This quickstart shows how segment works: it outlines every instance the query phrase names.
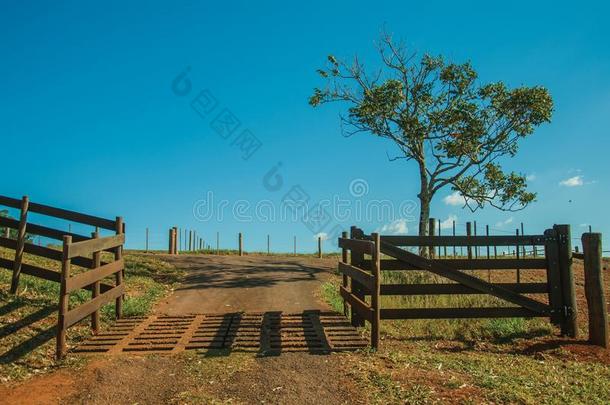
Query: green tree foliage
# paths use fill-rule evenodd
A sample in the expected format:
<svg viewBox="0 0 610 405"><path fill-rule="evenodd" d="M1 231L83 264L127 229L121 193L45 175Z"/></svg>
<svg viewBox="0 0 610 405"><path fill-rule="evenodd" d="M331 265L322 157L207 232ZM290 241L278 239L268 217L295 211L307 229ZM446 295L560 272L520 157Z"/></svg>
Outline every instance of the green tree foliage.
<svg viewBox="0 0 610 405"><path fill-rule="evenodd" d="M548 90L541 86L509 88L501 82L479 84L477 73L469 63L458 64L449 62L441 56L421 55L409 52L403 45L395 43L390 36L383 34L378 46L382 66L377 72L367 72L357 57L349 64L329 55L327 67L317 71L326 81L325 88L316 88L308 103L315 107L328 102L344 102L348 104L347 114L341 117L345 136L363 132L393 141L401 153L393 159L403 159L416 162L419 171L420 187L418 196L420 204L419 234L426 235L431 200L441 189L450 188L464 196L464 206L473 211L488 205L507 211L521 210L535 200L536 194L528 191L524 174L504 171L498 162L504 157L514 157L518 151L519 141L532 134L540 124L551 121L553 102Z"/></svg>

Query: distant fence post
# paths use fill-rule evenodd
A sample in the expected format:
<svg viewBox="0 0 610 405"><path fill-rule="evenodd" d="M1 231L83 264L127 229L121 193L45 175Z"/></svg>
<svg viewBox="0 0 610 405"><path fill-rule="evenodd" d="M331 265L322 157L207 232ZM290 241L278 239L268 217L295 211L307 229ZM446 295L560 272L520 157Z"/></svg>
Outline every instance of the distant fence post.
<svg viewBox="0 0 610 405"><path fill-rule="evenodd" d="M58 310L57 336L56 339L56 359L62 359L66 352L66 337L65 316L68 311L69 297L66 284L70 274L71 261L68 257L68 252L69 246L72 242L72 236L64 236L63 239L62 262L60 280L60 290Z"/></svg>
<svg viewBox="0 0 610 405"><path fill-rule="evenodd" d="M26 196L22 196L20 218L17 235L17 243L15 251L15 254L10 294L16 294L17 292L19 281L23 258L24 248L26 236L27 217L29 206L29 198Z"/></svg>
<svg viewBox="0 0 610 405"><path fill-rule="evenodd" d="M318 258L322 258L322 239L319 235L318 240Z"/></svg>
<svg viewBox="0 0 610 405"><path fill-rule="evenodd" d="M123 300L123 296L121 295L115 299L115 315L118 320L122 317ZM122 217L116 217L115 224L115 231L117 235L124 233L124 225ZM120 246L114 249L114 260L117 261L121 260L123 255L123 246ZM118 271L115 275L115 282L116 286L120 286L123 282L123 278L124 270Z"/></svg>
<svg viewBox="0 0 610 405"><path fill-rule="evenodd" d="M268 233L267 238L267 253L269 256L270 252L270 236Z"/></svg>
<svg viewBox="0 0 610 405"><path fill-rule="evenodd" d="M562 322L561 331L562 335L566 335L575 338L578 332L577 323L577 314L576 297L574 285L574 279L572 267L572 257L571 238L570 225L553 225L557 232L559 253L558 257L564 306L564 321Z"/></svg>
<svg viewBox="0 0 610 405"><path fill-rule="evenodd" d="M375 349L379 348L380 332L380 294L381 254L380 247L381 249L380 235L376 232L371 234L374 244L374 249L372 257L372 268L371 268L373 279L373 287L371 293L371 307L373 311L373 315L371 325L371 347Z"/></svg>
<svg viewBox="0 0 610 405"><path fill-rule="evenodd" d="M216 254L219 255L219 232L217 232L216 237Z"/></svg>
<svg viewBox="0 0 610 405"><path fill-rule="evenodd" d="M148 253L149 249L149 229L147 226L146 230L145 245L145 252Z"/></svg>
<svg viewBox="0 0 610 405"><path fill-rule="evenodd" d="M241 232L240 231L238 239L239 241L239 256L243 256L243 236Z"/></svg>
<svg viewBox="0 0 610 405"><path fill-rule="evenodd" d="M601 233L584 233L581 237L584 257L585 293L588 307L589 329L589 343L606 348L610 347L608 325L608 316L604 288L604 284L602 268L602 237Z"/></svg>
<svg viewBox="0 0 610 405"><path fill-rule="evenodd" d="M174 255L177 255L178 253L178 229L177 227L173 227L173 251Z"/></svg>
<svg viewBox="0 0 610 405"><path fill-rule="evenodd" d="M168 232L168 254L172 255L174 254L173 249L173 228L170 228Z"/></svg>

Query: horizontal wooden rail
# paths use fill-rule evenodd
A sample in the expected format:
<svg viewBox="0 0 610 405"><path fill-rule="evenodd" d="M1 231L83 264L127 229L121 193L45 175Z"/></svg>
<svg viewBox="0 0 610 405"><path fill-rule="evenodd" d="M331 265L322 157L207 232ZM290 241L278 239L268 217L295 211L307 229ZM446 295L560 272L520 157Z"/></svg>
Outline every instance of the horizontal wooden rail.
<svg viewBox="0 0 610 405"><path fill-rule="evenodd" d="M381 295L435 295L458 294L486 294L478 290L459 284L442 283L444 284L381 284ZM518 293L533 294L544 293L548 293L548 287L547 283L498 283L493 285L499 287Z"/></svg>
<svg viewBox="0 0 610 405"><path fill-rule="evenodd" d="M29 205L28 211L76 222L85 224L110 230L115 230L116 224L115 220L106 219L99 217L68 210L62 209L40 204L30 202ZM0 205L3 205L14 208L21 208L21 199L15 199L0 195Z"/></svg>
<svg viewBox="0 0 610 405"><path fill-rule="evenodd" d="M85 236L65 231L63 231L43 226L30 223L27 223L26 228L26 232L29 234L45 237L61 241L65 235L72 236L74 241L80 241L86 240L90 239ZM8 227L12 229L18 229L19 225L19 221L10 218L4 217L0 217L0 226Z"/></svg>
<svg viewBox="0 0 610 405"><path fill-rule="evenodd" d="M348 302L352 309L352 310L356 312L366 320L372 323L373 315L373 310L364 302L351 293L346 289L342 286L340 286L340 294L343 299Z"/></svg>
<svg viewBox="0 0 610 405"><path fill-rule="evenodd" d="M373 275L357 267L341 262L339 262L339 271L344 274L360 283L370 291L373 287L374 280Z"/></svg>
<svg viewBox="0 0 610 405"><path fill-rule="evenodd" d="M125 240L125 235L123 234L116 235L103 238L93 239L69 244L67 247L67 251L66 258L71 259L75 257L88 255L92 253L106 250L122 246Z"/></svg>
<svg viewBox="0 0 610 405"><path fill-rule="evenodd" d="M60 282L60 273L55 271L50 270L36 266L24 263L22 263L21 268L21 273L29 275L50 281L56 282ZM4 268L8 270L13 270L14 262L15 261L11 260L0 258L0 267Z"/></svg>
<svg viewBox="0 0 610 405"><path fill-rule="evenodd" d="M124 284L121 284L85 303L67 312L64 317L63 327L67 328L75 324L89 315L90 315L96 311L102 306L124 294Z"/></svg>
<svg viewBox="0 0 610 405"><path fill-rule="evenodd" d="M114 274L124 269L124 262L122 258L120 260L103 265L99 267L76 275L71 277L66 280L66 290L68 293L81 288L91 285L95 282Z"/></svg>
<svg viewBox="0 0 610 405"><path fill-rule="evenodd" d="M371 255L373 251L374 247L373 242L367 240L363 240L344 238L339 238L339 247L360 252L366 254Z"/></svg>
<svg viewBox="0 0 610 405"><path fill-rule="evenodd" d="M35 245L30 243L24 243L24 252L34 255L52 260L58 261L62 261L62 252L58 250L42 246ZM72 257L72 263L77 266L88 268L92 268L92 262L91 258L85 257ZM15 250L18 242L16 240L0 237L0 247L4 247Z"/></svg>
<svg viewBox="0 0 610 405"><path fill-rule="evenodd" d="M537 258L535 259L438 259L432 260L432 263L437 263L462 270L500 270L523 269L546 269L547 263L546 259ZM419 270L416 266L411 266L403 261L390 259L381 259L381 270L386 271ZM361 265L364 267L370 266L372 260L364 260Z"/></svg>
<svg viewBox="0 0 610 405"><path fill-rule="evenodd" d="M28 275L54 282L60 282L60 273L56 271L51 270L37 266L25 263L22 263L22 273ZM0 267L8 270L12 270L14 265L14 261L8 259L0 258ZM101 292L105 292L113 288L113 286L105 283L100 283L100 288ZM89 290L93 288L93 284L85 285L82 288Z"/></svg>
<svg viewBox="0 0 610 405"><path fill-rule="evenodd" d="M381 319L444 319L467 318L492 318L515 317L541 317L548 316L524 308L510 307L490 307L488 308L417 308L395 309L381 309Z"/></svg>
<svg viewBox="0 0 610 405"><path fill-rule="evenodd" d="M529 246L544 245L548 238L543 235L533 235L511 236L507 235L497 236L398 236L393 235L380 237L382 241L396 246Z"/></svg>

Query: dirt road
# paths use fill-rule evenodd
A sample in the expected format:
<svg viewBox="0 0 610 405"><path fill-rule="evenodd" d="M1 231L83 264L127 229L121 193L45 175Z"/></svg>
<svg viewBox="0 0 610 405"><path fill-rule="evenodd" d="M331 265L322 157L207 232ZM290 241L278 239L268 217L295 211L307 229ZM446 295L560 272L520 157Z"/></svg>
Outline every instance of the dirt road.
<svg viewBox="0 0 610 405"><path fill-rule="evenodd" d="M289 312L301 312L307 310L326 310L330 308L318 297L320 284L328 278L328 273L337 266L333 260L296 257L255 255L245 256L182 255L175 257L168 256L167 260L179 267L187 269L188 274L183 282L167 300L158 306L157 313L169 315L185 315L195 313L220 313L246 311L251 312L278 311Z"/></svg>

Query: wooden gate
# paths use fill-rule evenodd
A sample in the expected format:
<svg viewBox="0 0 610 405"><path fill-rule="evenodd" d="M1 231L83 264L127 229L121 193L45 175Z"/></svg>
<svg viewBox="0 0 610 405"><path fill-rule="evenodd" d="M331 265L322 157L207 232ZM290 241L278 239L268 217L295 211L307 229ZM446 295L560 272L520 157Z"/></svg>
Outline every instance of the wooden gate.
<svg viewBox="0 0 610 405"><path fill-rule="evenodd" d="M541 235L485 236L383 236L376 234L366 235L360 228L352 227L349 237L345 232L339 240L339 245L343 250L339 270L344 275L340 292L344 301L351 309L351 321L354 326L363 326L365 321L371 322L371 346L377 348L379 341L379 322L384 319L429 319L527 317L546 317L561 328L561 334L575 337L577 329L576 320L576 305L573 276L569 225L556 225ZM498 298L510 305L501 307L457 308L381 308L380 295L435 295L439 294L487 294ZM427 258L408 251L403 247L422 247L430 247L432 253L435 247L464 246L468 250L479 247L498 247L515 246L517 252L525 246L542 247L545 256L506 258L469 258L455 257L442 259ZM427 271L452 281L444 284L381 284L381 271ZM490 283L463 270L514 270L517 275L517 283ZM521 270L540 270L546 273L546 282L522 283L519 276ZM544 299L540 300L533 298L527 294L542 294Z"/></svg>

